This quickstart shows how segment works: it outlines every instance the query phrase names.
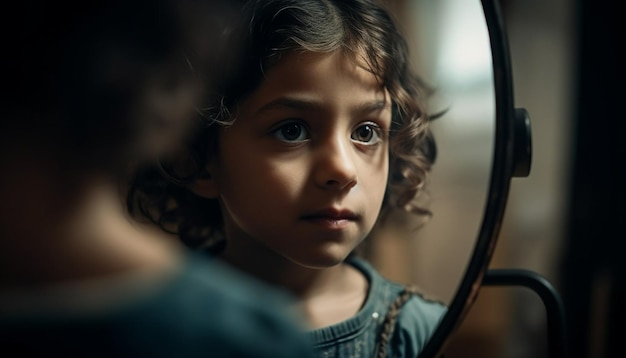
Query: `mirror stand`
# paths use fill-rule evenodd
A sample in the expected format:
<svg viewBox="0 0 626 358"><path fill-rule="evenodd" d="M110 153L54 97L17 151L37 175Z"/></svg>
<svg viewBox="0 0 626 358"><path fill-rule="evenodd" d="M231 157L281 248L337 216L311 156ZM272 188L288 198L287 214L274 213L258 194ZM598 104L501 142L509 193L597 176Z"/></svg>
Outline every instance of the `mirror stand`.
<svg viewBox="0 0 626 358"><path fill-rule="evenodd" d="M565 326L564 307L559 294L547 279L533 271L522 269L488 269L482 280L481 286L522 286L533 290L541 299L546 309L547 319L548 352L550 357L559 358L565 358Z"/></svg>

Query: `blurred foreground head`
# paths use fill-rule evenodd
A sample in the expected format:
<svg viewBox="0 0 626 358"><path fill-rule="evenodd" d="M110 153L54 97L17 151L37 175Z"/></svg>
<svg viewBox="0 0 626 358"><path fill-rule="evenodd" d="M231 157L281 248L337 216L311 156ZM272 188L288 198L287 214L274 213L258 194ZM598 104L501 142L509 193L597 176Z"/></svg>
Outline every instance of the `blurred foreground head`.
<svg viewBox="0 0 626 358"><path fill-rule="evenodd" d="M194 103L210 69L211 59L219 48L220 28L227 19L226 1L176 0L109 0L111 1L63 2L36 1L14 2L3 6L1 26L3 53L1 61L3 95L0 115L3 120L0 129L3 171L7 173L7 156L22 155L18 162L36 158L55 161L63 166L63 171L82 174L95 172L120 174L130 162L146 160L164 150L182 134L193 118Z"/></svg>
<svg viewBox="0 0 626 358"><path fill-rule="evenodd" d="M195 114L195 103L210 82L213 60L219 56L221 30L229 18L228 1L192 0L101 0L78 2L63 1L55 2L34 0L26 2L13 1L4 5L0 16L2 89L0 111L0 199L0 230L6 234L7 227L20 230L43 218L52 222L57 219L47 217L69 208L94 179L123 180L131 166L147 162L170 148L198 118Z"/></svg>

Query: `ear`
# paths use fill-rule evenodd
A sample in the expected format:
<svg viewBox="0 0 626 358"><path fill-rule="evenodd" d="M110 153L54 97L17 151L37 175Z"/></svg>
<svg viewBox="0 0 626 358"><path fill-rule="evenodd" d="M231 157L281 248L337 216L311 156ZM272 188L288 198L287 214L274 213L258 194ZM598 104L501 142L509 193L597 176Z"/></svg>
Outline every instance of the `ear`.
<svg viewBox="0 0 626 358"><path fill-rule="evenodd" d="M189 189L195 194L201 197L209 199L216 199L219 195L219 191L217 183L213 174L212 176L212 165L207 168L207 173L188 186Z"/></svg>

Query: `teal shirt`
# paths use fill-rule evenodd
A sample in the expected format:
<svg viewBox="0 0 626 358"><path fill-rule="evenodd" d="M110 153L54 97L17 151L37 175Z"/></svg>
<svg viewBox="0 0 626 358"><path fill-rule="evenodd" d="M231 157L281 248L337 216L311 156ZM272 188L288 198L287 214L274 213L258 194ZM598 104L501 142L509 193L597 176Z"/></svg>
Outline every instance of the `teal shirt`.
<svg viewBox="0 0 626 358"><path fill-rule="evenodd" d="M17 356L34 357L173 358L237 357L242 358L303 358L312 357L310 345L298 318L285 310L292 302L291 298L245 276L238 274L215 260L196 254L189 254L183 266L176 274L161 285L140 298L110 308L86 313L70 309L31 309L26 312L9 311L4 307L0 308L0 351L11 352ZM71 305L72 295L63 300Z"/></svg>
<svg viewBox="0 0 626 358"><path fill-rule="evenodd" d="M353 258L347 262L362 272L369 282L368 294L362 309L353 317L337 324L308 332L309 338L313 342L313 346L316 356L322 358L342 358L373 357L383 328L383 322L392 304L404 289L403 285L385 279L367 262L359 258ZM443 303L427 299L420 295L414 295L402 306L397 320L387 347L387 357L417 357L438 325L447 309Z"/></svg>

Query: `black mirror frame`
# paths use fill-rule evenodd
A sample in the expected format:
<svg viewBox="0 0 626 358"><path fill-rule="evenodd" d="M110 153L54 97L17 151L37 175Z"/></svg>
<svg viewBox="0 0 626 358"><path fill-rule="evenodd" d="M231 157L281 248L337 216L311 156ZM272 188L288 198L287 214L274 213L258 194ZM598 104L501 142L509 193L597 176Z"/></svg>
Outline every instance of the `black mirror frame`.
<svg viewBox="0 0 626 358"><path fill-rule="evenodd" d="M514 105L513 84L508 40L498 0L481 0L483 10L488 30L492 55L493 73L495 96L495 141L491 177L484 215L477 242L463 278L446 314L420 354L419 358L431 358L441 354L449 338L460 325L474 302L476 298L494 251L503 218L509 191L510 182L513 177L523 177L529 175L531 158L530 122L526 109L516 109Z"/></svg>

